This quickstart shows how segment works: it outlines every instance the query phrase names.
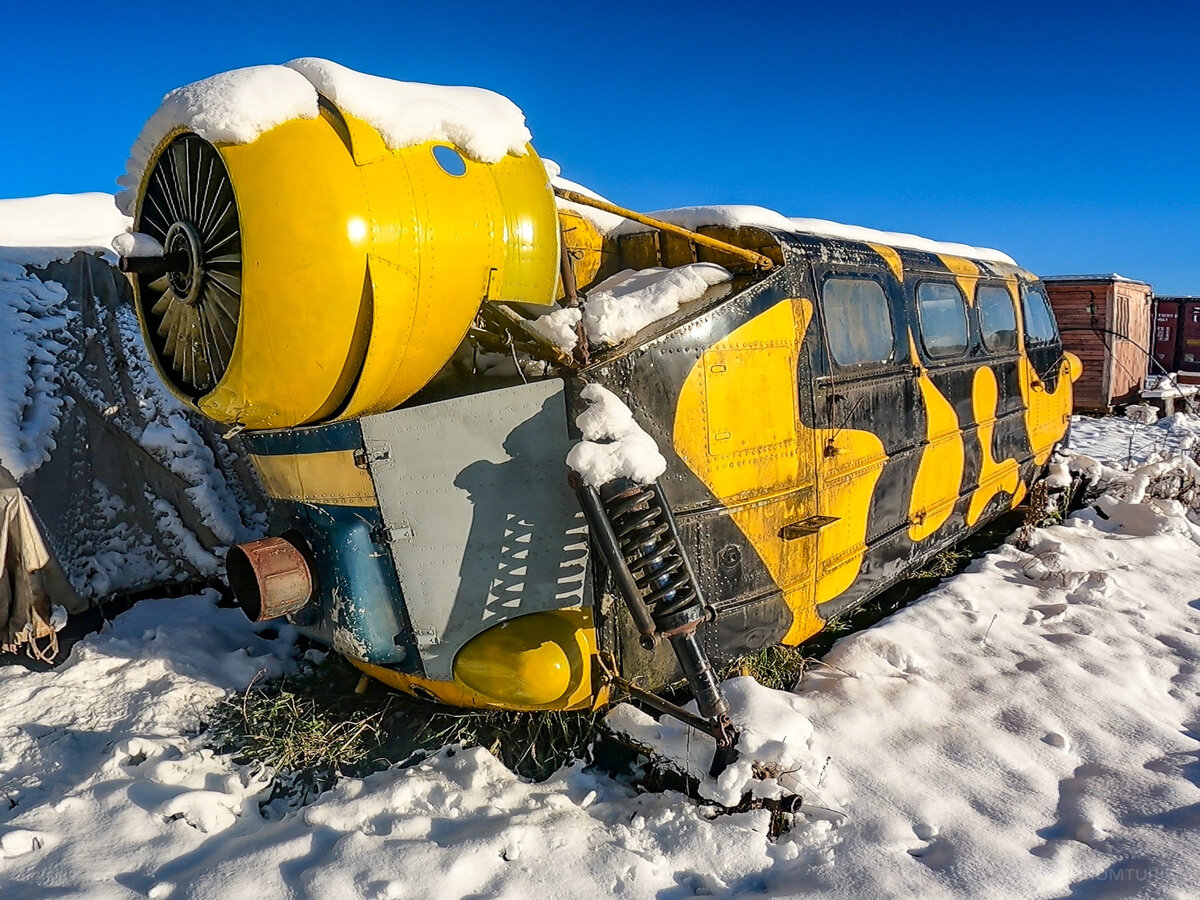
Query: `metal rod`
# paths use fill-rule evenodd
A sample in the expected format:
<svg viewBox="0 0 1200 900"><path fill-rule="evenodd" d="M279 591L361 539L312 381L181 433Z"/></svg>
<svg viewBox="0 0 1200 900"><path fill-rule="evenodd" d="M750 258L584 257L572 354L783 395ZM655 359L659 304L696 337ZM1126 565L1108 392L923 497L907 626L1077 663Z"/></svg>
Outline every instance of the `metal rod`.
<svg viewBox="0 0 1200 900"><path fill-rule="evenodd" d="M769 270L774 267L774 263L768 256L696 232L683 227L630 210L571 190L555 187L554 192L556 196L568 201L618 215L649 226L685 237L695 242L744 259L754 264L757 269Z"/></svg>
<svg viewBox="0 0 1200 900"><path fill-rule="evenodd" d="M174 272L179 273L187 272L190 267L190 259L186 251L177 251L159 256L133 257L121 257L119 261L119 270L124 273L134 273L152 275L160 275Z"/></svg>
<svg viewBox="0 0 1200 900"><path fill-rule="evenodd" d="M645 703L661 713L668 715L701 732L709 735L719 741L722 736L718 725L712 721L700 717L654 693L641 688L624 678L613 673L608 673L611 680L633 697Z"/></svg>
<svg viewBox="0 0 1200 900"><path fill-rule="evenodd" d="M537 347L542 358L564 367L574 365L574 358L566 353L544 335L534 329L529 322L503 303L496 301L484 303L480 311L483 316L499 326L517 330L530 343Z"/></svg>

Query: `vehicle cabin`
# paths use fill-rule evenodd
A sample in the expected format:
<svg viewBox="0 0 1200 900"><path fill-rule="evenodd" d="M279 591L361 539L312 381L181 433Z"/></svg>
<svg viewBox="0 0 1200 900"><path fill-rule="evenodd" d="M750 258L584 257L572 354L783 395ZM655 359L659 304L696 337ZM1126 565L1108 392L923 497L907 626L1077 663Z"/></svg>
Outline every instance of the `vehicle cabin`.
<svg viewBox="0 0 1200 900"><path fill-rule="evenodd" d="M660 479L708 599L720 612L706 643L711 655L726 660L773 642L797 643L819 631L827 620L881 591L1025 496L1068 427L1074 361L1065 357L1043 287L1032 274L1014 265L806 234L743 227L698 229L772 256L781 265L757 281L744 265L728 294L682 310L578 372L618 393L668 457L667 475ZM679 265L696 259L718 262L737 272L740 263L726 255L650 232L619 238L624 265Z"/></svg>

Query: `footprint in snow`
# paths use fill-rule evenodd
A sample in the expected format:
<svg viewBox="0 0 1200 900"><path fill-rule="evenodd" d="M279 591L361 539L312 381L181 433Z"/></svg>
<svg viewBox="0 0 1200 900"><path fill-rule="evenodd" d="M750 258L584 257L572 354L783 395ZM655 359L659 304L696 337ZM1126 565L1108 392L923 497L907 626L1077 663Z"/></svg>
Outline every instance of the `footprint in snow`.
<svg viewBox="0 0 1200 900"><path fill-rule="evenodd" d="M1065 751L1069 749L1069 741L1065 736L1057 732L1049 732L1042 738L1043 742L1051 746Z"/></svg>
<svg viewBox="0 0 1200 900"><path fill-rule="evenodd" d="M924 844L907 850L908 854L930 868L935 869L945 868L953 862L956 855L953 845L947 840L939 837L939 829L934 825L927 823L918 823L913 826L913 833Z"/></svg>

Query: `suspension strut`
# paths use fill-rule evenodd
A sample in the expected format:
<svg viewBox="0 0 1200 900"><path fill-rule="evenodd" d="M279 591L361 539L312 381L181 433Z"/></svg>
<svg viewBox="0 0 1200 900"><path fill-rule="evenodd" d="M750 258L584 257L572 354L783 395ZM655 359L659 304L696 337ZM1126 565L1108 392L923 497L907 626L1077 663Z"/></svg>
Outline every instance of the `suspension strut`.
<svg viewBox="0 0 1200 900"><path fill-rule="evenodd" d="M715 673L696 633L700 624L715 620L715 612L704 603L691 563L683 549L675 520L658 484L641 485L622 477L596 490L572 473L572 485L580 498L590 530L639 633L642 647L650 651L665 638L671 645L697 703L698 710L718 748L709 773L716 777L736 758L737 731L729 717L729 707L720 690ZM671 703L659 708L670 713Z"/></svg>

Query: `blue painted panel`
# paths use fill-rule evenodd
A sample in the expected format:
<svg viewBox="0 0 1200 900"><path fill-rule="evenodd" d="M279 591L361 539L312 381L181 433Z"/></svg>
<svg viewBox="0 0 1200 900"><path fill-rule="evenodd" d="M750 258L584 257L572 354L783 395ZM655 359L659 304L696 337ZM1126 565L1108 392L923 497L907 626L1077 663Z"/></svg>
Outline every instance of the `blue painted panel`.
<svg viewBox="0 0 1200 900"><path fill-rule="evenodd" d="M299 533L311 549L315 566L317 607L293 616L293 623L318 640L331 644L339 653L370 663L388 666L409 674L424 675L396 570L383 538L383 521L377 508L317 505L283 501L273 503L271 534Z"/></svg>

